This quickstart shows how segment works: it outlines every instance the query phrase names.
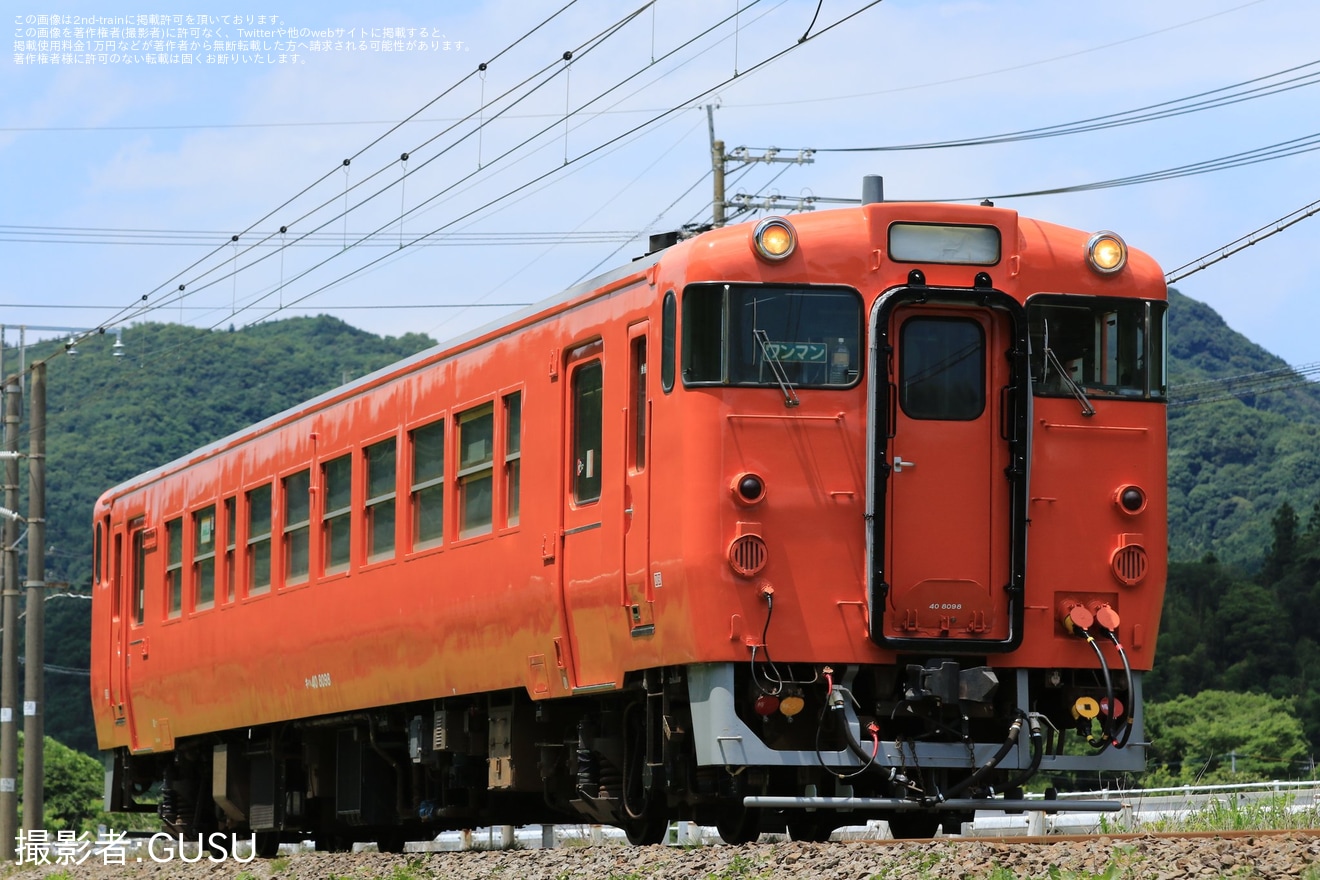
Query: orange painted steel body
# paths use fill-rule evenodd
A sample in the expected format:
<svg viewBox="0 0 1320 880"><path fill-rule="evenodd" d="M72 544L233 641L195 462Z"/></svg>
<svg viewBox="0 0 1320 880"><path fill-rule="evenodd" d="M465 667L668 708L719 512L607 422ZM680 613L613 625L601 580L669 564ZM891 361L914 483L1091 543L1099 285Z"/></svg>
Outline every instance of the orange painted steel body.
<svg viewBox="0 0 1320 880"><path fill-rule="evenodd" d="M1015 462L997 419L1013 332L998 316L952 303L895 302L890 316L900 357L902 323L910 314L960 321L987 341L986 415L951 424L894 417L886 451L915 466L880 475L869 444L887 428L873 425L877 364L894 353L852 354L861 379L847 388L798 388L799 405L788 407L779 387L686 386L680 365L669 392L663 391L663 298L696 283L847 286L861 294L866 342L882 295L910 284L911 263L891 260L885 239L890 222L990 225L1002 234L1002 256L985 270L1005 298L1021 305L1037 294L1164 299L1161 270L1139 251L1113 276L1089 272L1080 259L1088 236L994 207L880 204L793 218L798 247L779 264L755 256L745 226L711 231L614 275L606 285L550 301L495 329L432 350L234 435L104 494L94 511L105 549L94 593L91 690L100 746L137 753L169 751L185 737L465 694L522 689L536 701L622 686L628 671L711 663L746 663L766 624L765 587L773 590L773 656L777 663L886 665L912 650L884 638L944 640L952 651L977 652L980 639L1005 645L985 651L985 664L998 669L1093 667L1093 650L1063 627L1060 606L1106 604L1121 614L1120 636L1136 671L1151 668L1164 588L1165 414L1160 402L1095 399L1097 414L1083 417L1073 396L1035 396L1023 424L1031 433L1019 633L1015 632L1002 587L1013 577L1006 470ZM444 425L443 543L415 550L413 431L441 419ZM366 447L394 440L394 552L368 558ZM347 566L327 572L325 463L351 455L351 555ZM281 478L310 471L306 577L291 583ZM488 454L491 526L484 534L461 535L459 487L464 456ZM245 493L271 484L270 589L256 594L247 583L252 542ZM572 396L597 362L601 373L599 447L576 456ZM214 508L214 604L198 609L196 512ZM506 400L516 393L521 407L516 518L510 515ZM168 522L182 522L180 613L167 613ZM929 288L970 288L977 266L921 263ZM1119 581L1110 559L1128 545L1144 548L1149 569L1135 587ZM461 446L462 417L490 405L490 447ZM1142 513L1128 514L1112 498L1124 485L1139 485L1149 496ZM764 567L748 578L730 565L730 547L742 537L753 566L763 551ZM867 550L868 496L873 493L885 534L874 538L883 573ZM748 473L764 479L764 498L740 501L735 481ZM598 500L573 500L579 479L598 480Z"/></svg>

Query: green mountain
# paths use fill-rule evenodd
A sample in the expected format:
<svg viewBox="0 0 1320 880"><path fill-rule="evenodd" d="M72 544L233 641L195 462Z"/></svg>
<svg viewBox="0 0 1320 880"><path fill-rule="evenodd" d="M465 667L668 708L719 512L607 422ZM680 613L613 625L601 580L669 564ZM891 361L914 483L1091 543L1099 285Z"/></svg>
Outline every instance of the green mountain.
<svg viewBox="0 0 1320 880"><path fill-rule="evenodd" d="M86 595L90 588L90 517L95 497L119 482L432 344L421 334L381 339L326 316L269 322L234 332L203 330L168 324L141 324L124 331L125 357L114 357L109 336L80 342L77 355L52 357L48 368L47 581ZM1273 541L1271 520L1285 500L1296 510L1309 512L1320 497L1320 395L1277 358L1228 328L1212 308L1172 291L1170 315L1170 540L1173 559L1198 560L1207 554L1246 569L1259 567ZM95 751L86 678L90 603L84 599L59 597L48 600L46 730L57 739L82 750ZM59 354L58 342L30 347L27 360ZM1183 656L1178 635L1171 635L1168 657ZM18 359L12 349L5 351L5 364L12 371ZM1168 696L1183 690L1170 678ZM1169 615L1199 627L1191 616Z"/></svg>
<svg viewBox="0 0 1320 880"><path fill-rule="evenodd" d="M1320 387L1297 375L1285 362L1229 328L1211 307L1171 290L1169 320L1169 375L1172 396L1169 409L1169 506L1171 559L1192 561L1212 552L1220 561L1252 569L1259 565L1271 542L1271 518L1285 500L1296 510L1309 511L1320 497Z"/></svg>
<svg viewBox="0 0 1320 880"><path fill-rule="evenodd" d="M114 485L266 417L434 344L421 333L381 339L328 316L264 323L234 332L205 330L170 324L142 324L124 331L122 356L113 356L113 337L94 337L77 344L77 355L59 354L64 345L48 342L28 348L28 363L47 357L47 582L56 587L49 592L90 594L91 550L91 514L96 497ZM96 752L86 675L62 670L87 670L89 663L90 601L53 594L47 602L45 732L76 749ZM4 362L10 371L18 364L18 353L8 348ZM23 464L20 475L26 509L27 470ZM19 558L20 579L26 575L26 548Z"/></svg>

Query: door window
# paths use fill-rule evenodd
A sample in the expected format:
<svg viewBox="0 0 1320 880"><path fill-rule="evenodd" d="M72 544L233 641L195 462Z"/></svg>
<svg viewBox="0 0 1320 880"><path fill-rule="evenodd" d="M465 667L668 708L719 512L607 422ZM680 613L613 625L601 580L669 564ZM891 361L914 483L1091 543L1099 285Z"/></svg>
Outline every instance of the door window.
<svg viewBox="0 0 1320 880"><path fill-rule="evenodd" d="M580 504L598 501L601 495L602 395L603 372L601 362L596 360L582 365L574 372L572 389L573 401L573 453L570 478L573 500Z"/></svg>
<svg viewBox="0 0 1320 880"><path fill-rule="evenodd" d="M985 409L984 331L976 321L959 318L932 317L908 319L902 326L900 346L899 399L904 412L909 418L965 421L977 419Z"/></svg>

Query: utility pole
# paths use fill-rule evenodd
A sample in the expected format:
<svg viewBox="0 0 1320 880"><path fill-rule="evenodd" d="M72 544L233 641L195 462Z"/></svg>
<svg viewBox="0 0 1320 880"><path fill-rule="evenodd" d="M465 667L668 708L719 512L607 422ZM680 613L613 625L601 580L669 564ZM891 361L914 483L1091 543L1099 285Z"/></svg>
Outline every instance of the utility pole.
<svg viewBox="0 0 1320 880"><path fill-rule="evenodd" d="M17 521L7 516L3 530L3 581L0 591L0 617L4 629L0 639L0 779L0 860L9 863L15 859L18 827L18 808L16 787L18 738L15 708L17 703L18 611L19 601L17 551L19 532ZM19 503L19 433L22 407L21 390L17 374L5 378L4 446L6 452L4 490L4 507L11 511L16 510Z"/></svg>
<svg viewBox="0 0 1320 880"><path fill-rule="evenodd" d="M44 703L45 531L46 372L45 361L33 363L29 407L29 439L28 560L27 575L24 716L24 771L23 824L26 831L44 830Z"/></svg>
<svg viewBox="0 0 1320 880"><path fill-rule="evenodd" d="M759 162L770 164L814 164L814 150L802 150L791 156L780 156L777 148L770 148L761 155L753 155L747 147L739 147L726 155L724 141L716 139L713 120L713 105L707 105L708 125L711 149L714 186L713 203L713 226L717 228L725 225L728 219L726 208L738 208L738 214L757 209L776 210L812 210L814 201L808 198L784 199L774 196L769 196L757 202L754 197L739 193L730 201L726 195L726 177L728 163L734 162L744 165Z"/></svg>
<svg viewBox="0 0 1320 880"><path fill-rule="evenodd" d="M711 146L712 164L714 184L713 214L714 218L713 224L717 229L725 224L725 183L726 161L724 153L725 146L724 141L715 138L713 119L713 105L707 105L708 127Z"/></svg>

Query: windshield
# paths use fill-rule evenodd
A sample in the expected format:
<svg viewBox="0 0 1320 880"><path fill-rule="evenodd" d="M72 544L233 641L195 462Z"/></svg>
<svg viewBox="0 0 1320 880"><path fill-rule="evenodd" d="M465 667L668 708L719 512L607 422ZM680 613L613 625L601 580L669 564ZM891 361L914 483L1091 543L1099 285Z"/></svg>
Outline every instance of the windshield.
<svg viewBox="0 0 1320 880"><path fill-rule="evenodd" d="M1079 296L1046 295L1032 298L1027 307L1031 349L1031 377L1036 396L1077 396L1079 389L1086 397L1111 396L1162 400L1166 397L1165 354L1165 302Z"/></svg>
<svg viewBox="0 0 1320 880"><path fill-rule="evenodd" d="M833 287L776 287L753 285L711 284L689 286L684 292L682 310L682 373L685 384L715 384L780 386L779 375L794 387L847 387L856 383L860 375L861 356L862 299L854 289Z"/></svg>

